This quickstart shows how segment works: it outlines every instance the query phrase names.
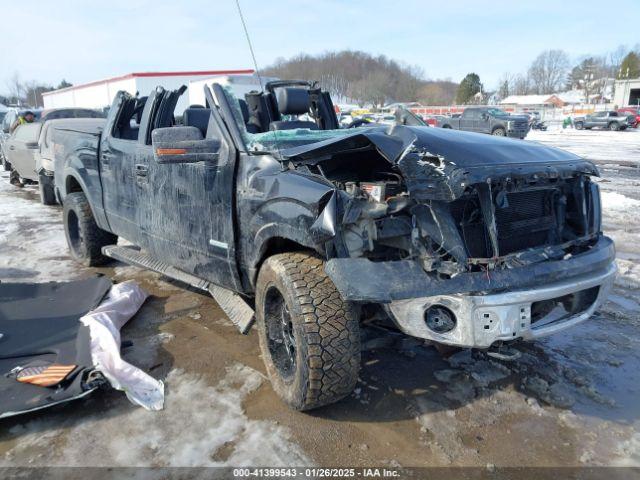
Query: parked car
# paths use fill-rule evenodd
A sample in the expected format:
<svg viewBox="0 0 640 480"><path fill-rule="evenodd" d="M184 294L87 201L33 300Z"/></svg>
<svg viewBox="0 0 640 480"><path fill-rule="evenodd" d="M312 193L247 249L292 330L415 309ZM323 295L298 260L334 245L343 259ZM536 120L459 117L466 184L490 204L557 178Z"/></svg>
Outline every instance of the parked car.
<svg viewBox="0 0 640 480"><path fill-rule="evenodd" d="M640 124L640 107L623 107L618 109L618 113L622 115L627 115L629 126L631 128L637 128Z"/></svg>
<svg viewBox="0 0 640 480"><path fill-rule="evenodd" d="M11 170L17 173L21 179L36 182L38 177L35 168L35 154L39 147L38 142L43 124L34 122L18 126L5 143L5 147L7 162L11 165Z"/></svg>
<svg viewBox="0 0 640 480"><path fill-rule="evenodd" d="M490 134L497 136L506 136L514 138L524 139L529 131L529 118L523 115L521 116L512 115L498 108L490 107L470 107L465 109L460 117L447 117L438 121L438 126L443 128Z"/></svg>
<svg viewBox="0 0 640 480"><path fill-rule="evenodd" d="M24 109L10 108L3 119L0 128L0 160L5 171L11 170L10 164L7 160L6 142L9 138L11 134L10 128L18 118L19 116L23 115L28 111L33 111L36 122L40 115L40 111L36 110L28 110Z"/></svg>
<svg viewBox="0 0 640 480"><path fill-rule="evenodd" d="M575 117L573 121L575 129L580 130L584 129L601 128L616 131L625 130L628 126L627 115L620 114L616 111L603 111L584 116Z"/></svg>
<svg viewBox="0 0 640 480"><path fill-rule="evenodd" d="M267 82L264 92L251 92L239 100L217 83L205 90L209 108L185 109L182 126L174 125L174 109L183 90L157 89L141 99L122 91L117 94L103 129L55 129L55 184L63 203L64 228L71 256L85 265L103 264L109 257L154 270L210 292L242 333L252 327L254 311L239 295L252 298L263 360L274 390L292 409L305 410L332 403L350 394L357 382L360 365L360 321L366 315L425 342L486 350L491 357L517 359L508 342L556 334L587 320L608 296L616 272L614 244L602 231L596 165L574 154L541 144L458 131L407 125L340 129L329 94L304 82ZM139 247L117 245L119 236ZM298 120L308 114L314 120ZM515 129L505 125L505 134Z"/></svg>

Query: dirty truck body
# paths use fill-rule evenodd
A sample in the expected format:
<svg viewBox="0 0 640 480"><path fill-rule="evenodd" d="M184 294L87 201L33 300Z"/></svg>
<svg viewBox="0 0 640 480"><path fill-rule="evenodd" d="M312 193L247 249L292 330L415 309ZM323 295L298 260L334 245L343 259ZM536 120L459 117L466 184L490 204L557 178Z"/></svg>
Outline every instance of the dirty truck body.
<svg viewBox="0 0 640 480"><path fill-rule="evenodd" d="M472 132L489 134L497 136L506 136L512 138L524 139L529 131L528 117L524 116L511 115L495 107L471 107L465 109L459 117L445 117L437 121L437 126L444 128L468 131Z"/></svg>
<svg viewBox="0 0 640 480"><path fill-rule="evenodd" d="M122 237L140 247L151 258L150 267L161 265L254 300L262 351L274 389L291 406L302 410L330 403L348 394L356 381L359 362L359 320L372 311L385 314L399 330L415 337L452 346L494 349L505 341L539 338L585 321L605 299L615 273L613 242L601 233L599 189L591 179L599 174L593 164L567 152L536 144L466 132L405 125L339 130L328 95L300 82L246 96L244 105L217 84L207 91L209 109L187 109L181 126L173 125L173 108L180 93L158 89L143 100L119 93L103 130L57 130L55 183L65 207L65 226L72 255L89 265L102 261L100 249ZM294 116L307 111L315 118L315 126Z"/></svg>

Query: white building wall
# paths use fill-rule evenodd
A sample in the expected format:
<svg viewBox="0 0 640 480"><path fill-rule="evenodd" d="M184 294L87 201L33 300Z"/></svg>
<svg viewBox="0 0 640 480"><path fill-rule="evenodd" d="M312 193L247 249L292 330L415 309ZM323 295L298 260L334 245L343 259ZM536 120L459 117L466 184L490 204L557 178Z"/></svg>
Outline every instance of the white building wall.
<svg viewBox="0 0 640 480"><path fill-rule="evenodd" d="M253 90L261 91L261 86L260 81L256 75L230 75L216 76L204 79L192 80L189 85L188 98L189 96L189 105L197 104L198 105L206 105L204 91L204 86L216 83L230 87L234 94L239 98L244 98L245 94ZM262 77L263 84L273 80L278 80L274 77Z"/></svg>
<svg viewBox="0 0 640 480"><path fill-rule="evenodd" d="M619 80L615 82L615 90L613 103L619 107L628 106L630 102L630 95L632 89L640 89L640 79L635 79L631 80Z"/></svg>
<svg viewBox="0 0 640 480"><path fill-rule="evenodd" d="M180 76L139 76L103 82L93 85L73 87L45 94L43 98L45 108L56 108L77 107L101 109L111 105L114 97L119 90L125 90L134 96L137 91L140 96L146 96L159 85L168 90L178 89L182 84L188 86L193 81L212 78L206 75L182 75ZM175 111L179 114L192 103L205 103L203 102L192 102L189 97L189 90L183 94L178 103ZM222 77L247 77L257 82L257 77L250 75L230 75ZM252 84L248 91L256 87ZM202 93L202 86L198 87Z"/></svg>
<svg viewBox="0 0 640 480"><path fill-rule="evenodd" d="M44 108L65 108L76 107L100 109L111 105L116 93L120 90L125 90L132 94L136 93L136 85L135 78L129 78L112 81L87 86L65 89L61 91L48 94L43 96L44 104Z"/></svg>

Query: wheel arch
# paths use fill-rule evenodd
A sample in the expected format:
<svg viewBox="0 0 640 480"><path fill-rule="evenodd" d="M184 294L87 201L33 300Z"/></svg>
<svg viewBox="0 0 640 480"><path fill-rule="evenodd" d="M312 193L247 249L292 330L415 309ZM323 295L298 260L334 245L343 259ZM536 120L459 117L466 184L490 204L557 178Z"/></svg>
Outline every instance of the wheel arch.
<svg viewBox="0 0 640 480"><path fill-rule="evenodd" d="M249 268L249 278L252 288L255 288L259 271L263 263L270 257L277 254L302 251L315 252L324 257L324 252L316 245L309 242L308 234L305 232L298 232L294 230L282 231L282 226L273 229L267 227L261 230L255 239L256 253Z"/></svg>

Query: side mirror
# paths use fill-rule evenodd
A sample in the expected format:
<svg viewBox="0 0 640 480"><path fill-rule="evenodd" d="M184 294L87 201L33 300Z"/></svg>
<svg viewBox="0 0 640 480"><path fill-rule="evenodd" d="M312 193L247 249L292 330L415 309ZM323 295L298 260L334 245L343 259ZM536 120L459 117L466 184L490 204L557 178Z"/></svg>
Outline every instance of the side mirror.
<svg viewBox="0 0 640 480"><path fill-rule="evenodd" d="M487 120L489 119L489 115L486 113L482 113L481 118L486 121Z"/></svg>
<svg viewBox="0 0 640 480"><path fill-rule="evenodd" d="M159 164L180 163L193 163L202 161L213 162L217 161L219 155L220 143L219 139L204 139L202 133L198 128L191 126L186 126L182 127L174 127L158 128L152 131L152 145L154 153L154 158Z"/></svg>

